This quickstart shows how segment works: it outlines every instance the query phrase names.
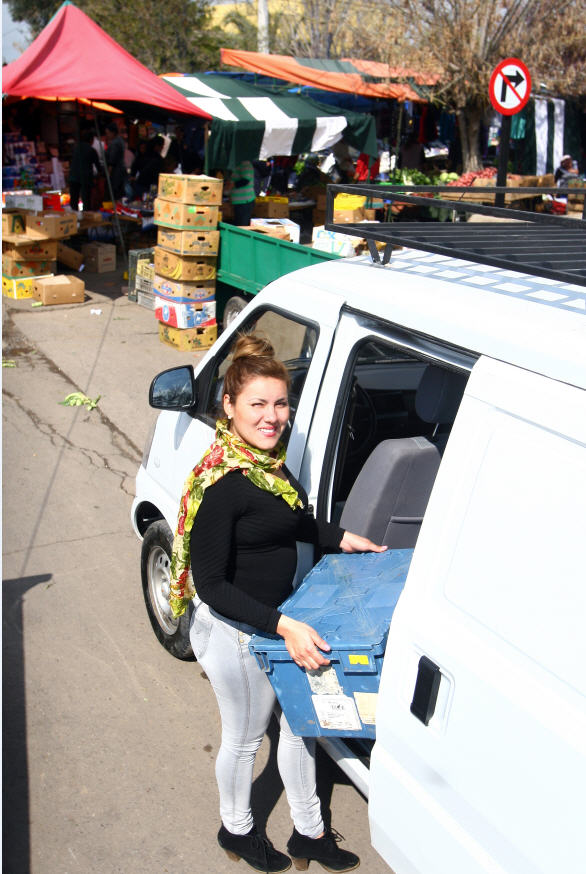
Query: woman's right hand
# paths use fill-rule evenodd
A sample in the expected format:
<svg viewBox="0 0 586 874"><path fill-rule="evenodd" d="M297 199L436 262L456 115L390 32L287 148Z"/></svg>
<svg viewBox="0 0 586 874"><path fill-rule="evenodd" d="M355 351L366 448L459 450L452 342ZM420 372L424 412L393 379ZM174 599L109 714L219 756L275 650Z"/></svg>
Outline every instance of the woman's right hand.
<svg viewBox="0 0 586 874"><path fill-rule="evenodd" d="M281 614L276 631L284 639L286 647L293 661L300 667L313 670L330 663L319 650L329 651L330 647L310 625Z"/></svg>

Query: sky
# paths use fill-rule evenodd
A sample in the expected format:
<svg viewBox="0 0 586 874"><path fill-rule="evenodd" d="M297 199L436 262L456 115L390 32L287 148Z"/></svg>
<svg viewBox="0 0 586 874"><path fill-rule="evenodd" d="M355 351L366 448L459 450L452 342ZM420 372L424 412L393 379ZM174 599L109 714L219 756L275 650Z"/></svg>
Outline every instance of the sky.
<svg viewBox="0 0 586 874"><path fill-rule="evenodd" d="M30 41L30 33L27 25L22 22L13 22L8 4L3 2L2 5L2 61L8 63L16 59L28 45Z"/></svg>

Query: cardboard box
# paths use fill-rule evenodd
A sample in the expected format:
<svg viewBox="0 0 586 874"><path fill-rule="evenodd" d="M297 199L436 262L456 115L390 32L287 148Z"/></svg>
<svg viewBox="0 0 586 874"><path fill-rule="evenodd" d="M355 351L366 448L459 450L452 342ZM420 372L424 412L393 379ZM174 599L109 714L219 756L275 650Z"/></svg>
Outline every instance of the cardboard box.
<svg viewBox="0 0 586 874"><path fill-rule="evenodd" d="M114 244L99 242L94 242L83 245L82 250L86 271L101 273L114 271L116 268L116 248Z"/></svg>
<svg viewBox="0 0 586 874"><path fill-rule="evenodd" d="M223 181L206 175L170 174L161 173L158 179L158 196L167 200L189 204L218 205L222 204Z"/></svg>
<svg viewBox="0 0 586 874"><path fill-rule="evenodd" d="M211 280L204 280L189 282L175 280L155 274L153 282L153 289L159 296L179 302L190 303L194 301L209 301L214 298L216 285L215 281Z"/></svg>
<svg viewBox="0 0 586 874"><path fill-rule="evenodd" d="M42 212L34 214L27 214L26 219L26 229L36 231L46 235L49 239L61 239L77 233L77 213L62 211L60 212Z"/></svg>
<svg viewBox="0 0 586 874"><path fill-rule="evenodd" d="M281 228L287 232L290 240L295 243L300 243L300 225L288 219L264 219L252 218L250 227L254 229Z"/></svg>
<svg viewBox="0 0 586 874"><path fill-rule="evenodd" d="M273 200L266 197L262 198L256 198L253 212L255 217L264 218L288 218L289 214L289 205L287 199Z"/></svg>
<svg viewBox="0 0 586 874"><path fill-rule="evenodd" d="M181 329L172 327L159 322L159 340L181 351L191 351L198 352L211 347L217 338L217 325L205 327L200 327L185 329Z"/></svg>
<svg viewBox="0 0 586 874"><path fill-rule="evenodd" d="M55 268L55 262L47 260L43 261L34 261L16 260L4 254L2 256L2 273L7 277L12 278L29 277L53 273Z"/></svg>
<svg viewBox="0 0 586 874"><path fill-rule="evenodd" d="M82 253L60 242L57 244L57 260L62 264L76 270L80 269L84 262L84 257Z"/></svg>
<svg viewBox="0 0 586 874"><path fill-rule="evenodd" d="M5 205L7 209L22 209L34 211L43 211L43 199L42 195L26 194L7 193L5 197Z"/></svg>
<svg viewBox="0 0 586 874"><path fill-rule="evenodd" d="M353 209L334 209L333 216L333 223L357 223L363 221L365 217L364 214L364 207L361 207Z"/></svg>
<svg viewBox="0 0 586 874"><path fill-rule="evenodd" d="M318 185L308 186L302 189L302 194L309 199L315 201L315 208L325 212L326 208L326 191L325 187Z"/></svg>
<svg viewBox="0 0 586 874"><path fill-rule="evenodd" d="M155 296L155 316L161 322L172 327L183 329L216 325L216 301L181 303L157 296Z"/></svg>
<svg viewBox="0 0 586 874"><path fill-rule="evenodd" d="M181 230L213 230L217 227L219 211L218 206L206 206L180 203L160 198L156 198L154 202L154 222L165 227L169 227Z"/></svg>
<svg viewBox="0 0 586 874"><path fill-rule="evenodd" d="M157 274L178 280L191 281L215 279L217 259L215 256L182 256L155 246L154 270Z"/></svg>
<svg viewBox="0 0 586 874"><path fill-rule="evenodd" d="M101 212L97 211L87 211L85 210L79 214L79 230L85 230L91 227L96 227L101 225L104 220Z"/></svg>
<svg viewBox="0 0 586 874"><path fill-rule="evenodd" d="M2 276L2 292L3 296L15 299L33 298L33 287L34 283L39 277L28 277L14 278Z"/></svg>
<svg viewBox="0 0 586 874"><path fill-rule="evenodd" d="M7 234L11 234L15 235L24 233L26 224L25 215L21 211L4 209L2 212L2 234L3 238Z"/></svg>
<svg viewBox="0 0 586 874"><path fill-rule="evenodd" d="M45 305L81 303L85 298L85 282L79 278L74 276L58 275L49 277L38 278L34 281L33 288L33 295L35 299L40 301Z"/></svg>
<svg viewBox="0 0 586 874"><path fill-rule="evenodd" d="M2 253L8 257L18 261L54 261L57 257L58 246L57 241L38 239L31 235L21 234L11 234L3 236L2 247Z"/></svg>
<svg viewBox="0 0 586 874"><path fill-rule="evenodd" d="M157 243L160 247L172 252L183 255L197 255L214 256L218 254L220 236L220 232L216 230L210 231L178 231L159 227L157 234Z"/></svg>
<svg viewBox="0 0 586 874"><path fill-rule="evenodd" d="M244 229L274 237L286 241L290 241L289 233L283 226L271 224L265 225L258 225L245 227Z"/></svg>

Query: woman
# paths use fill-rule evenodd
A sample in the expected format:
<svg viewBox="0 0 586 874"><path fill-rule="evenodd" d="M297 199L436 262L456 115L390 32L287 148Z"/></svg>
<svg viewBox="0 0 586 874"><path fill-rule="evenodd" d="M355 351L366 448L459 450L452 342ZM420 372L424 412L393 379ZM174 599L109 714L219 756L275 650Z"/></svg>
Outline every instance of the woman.
<svg viewBox="0 0 586 874"><path fill-rule="evenodd" d="M278 873L290 868L290 859L257 833L249 806L254 760L274 709L280 717L278 764L295 826L287 848L299 870L305 870L309 860L318 860L329 871L349 871L359 866L358 856L337 847L338 834L324 828L315 783L315 741L294 736L278 706L270 681L249 652L248 643L256 629L282 635L291 658L302 668L315 669L330 663L323 654L331 648L312 627L282 614L277 608L291 592L296 566L296 539L349 552L386 549L329 523L317 523L307 506L305 491L284 465L285 450L280 440L289 418L288 389L290 376L268 341L251 334L236 340L232 363L225 374L223 404L227 420L218 421L216 440L186 480L171 561L171 604L176 615L183 613L190 598L195 599L190 635L194 653L207 675L218 700L222 724L222 740L216 764L222 824L218 834L219 845L235 860L242 858L255 870Z"/></svg>

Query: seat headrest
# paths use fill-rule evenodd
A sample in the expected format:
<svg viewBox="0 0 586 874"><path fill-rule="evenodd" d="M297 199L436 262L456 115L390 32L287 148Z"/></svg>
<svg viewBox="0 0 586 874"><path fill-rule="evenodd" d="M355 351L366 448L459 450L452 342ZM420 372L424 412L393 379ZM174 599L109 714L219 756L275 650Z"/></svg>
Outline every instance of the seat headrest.
<svg viewBox="0 0 586 874"><path fill-rule="evenodd" d="M457 373L432 365L427 365L416 392L415 407L417 415L425 422L439 424L449 424L453 423L467 383L468 375Z"/></svg>

